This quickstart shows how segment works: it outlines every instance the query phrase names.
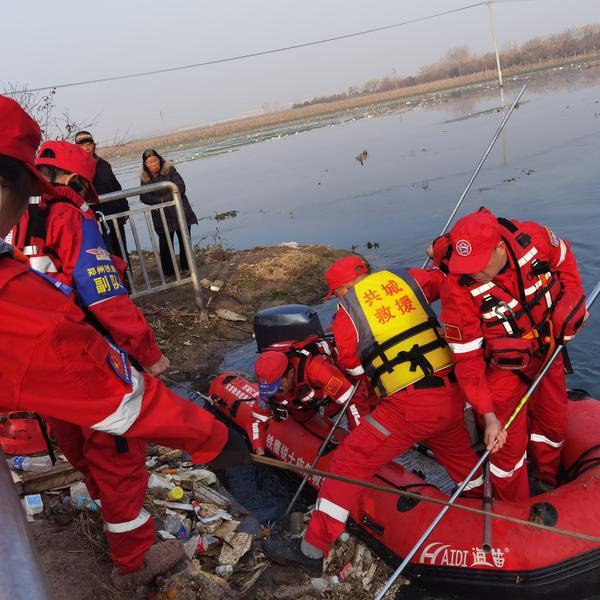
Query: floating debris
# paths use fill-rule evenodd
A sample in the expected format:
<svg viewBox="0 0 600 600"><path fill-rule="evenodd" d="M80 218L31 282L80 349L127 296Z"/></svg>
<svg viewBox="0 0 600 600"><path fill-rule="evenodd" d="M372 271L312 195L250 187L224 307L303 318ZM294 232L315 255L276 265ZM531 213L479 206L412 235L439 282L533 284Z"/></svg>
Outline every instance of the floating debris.
<svg viewBox="0 0 600 600"><path fill-rule="evenodd" d="M239 213L239 211L237 210L229 210L231 211L227 211L220 213L215 213L214 219L217 221L221 221L227 219L236 217Z"/></svg>
<svg viewBox="0 0 600 600"><path fill-rule="evenodd" d="M367 149L364 149L360 154L355 157L355 158L359 163L360 161L361 166L364 166L364 161L367 159L368 153Z"/></svg>

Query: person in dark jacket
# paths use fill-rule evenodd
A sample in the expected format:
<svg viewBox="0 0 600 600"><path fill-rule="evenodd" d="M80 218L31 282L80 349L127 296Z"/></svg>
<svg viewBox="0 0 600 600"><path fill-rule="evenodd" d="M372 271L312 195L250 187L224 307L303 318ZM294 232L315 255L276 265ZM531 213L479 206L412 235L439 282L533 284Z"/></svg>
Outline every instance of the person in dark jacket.
<svg viewBox="0 0 600 600"><path fill-rule="evenodd" d="M141 186L162 181L170 181L176 184L181 194L184 212L189 234L191 229L191 225L199 223L185 194L186 188L184 181L171 162L167 161L153 149L146 149L142 155L143 163L143 168L140 175ZM160 254L162 269L165 276L174 275L174 266L171 259L167 238L168 234L172 244L176 233L179 242L180 258L180 271L189 271L187 258L184 250L183 239L175 207L170 205L164 209L165 219L168 231L164 231L163 222L159 211L153 211L152 216L154 228L159 238ZM141 194L140 198L143 203L150 205L155 205L173 200L169 191L159 191Z"/></svg>
<svg viewBox="0 0 600 600"><path fill-rule="evenodd" d="M96 173L92 183L98 195L122 190L121 186L114 174L111 166L109 162L103 159L96 154L96 144L91 133L87 131L78 131L75 136L75 143L88 152L92 154L97 161L96 168ZM118 225L121 239L125 255L123 255L113 221L106 221L109 228L108 236L110 245L109 250L124 260L128 262L128 252L125 231L125 226L126 218L118 218ZM106 216L130 210L127 199L125 198L100 205L99 210Z"/></svg>

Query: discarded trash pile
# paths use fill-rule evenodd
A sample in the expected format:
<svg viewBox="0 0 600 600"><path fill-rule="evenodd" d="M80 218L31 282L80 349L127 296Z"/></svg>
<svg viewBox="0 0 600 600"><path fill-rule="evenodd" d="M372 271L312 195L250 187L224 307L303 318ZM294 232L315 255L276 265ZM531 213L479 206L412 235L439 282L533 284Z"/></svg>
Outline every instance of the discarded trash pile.
<svg viewBox="0 0 600 600"><path fill-rule="evenodd" d="M148 448L147 466L149 477L145 507L153 516L160 540L177 539L181 542L188 560L180 562L171 576L157 579L155 591L151 592L157 600L186 600L200 597L213 599L256 598L261 600L291 598L368 598L382 581L389 575L390 570L365 547L348 534L343 535L331 554L322 577L312 578L298 570L270 564L261 551L261 539L271 534L270 530L263 527L223 488L212 471L190 464L180 451L158 446ZM24 493L23 504L29 521L43 519L62 528L71 524L76 535L84 536L90 544L90 553L109 561L98 505L90 496L81 476L63 458L53 466L48 456L12 457L9 462L16 485ZM292 513L291 535L301 536L309 518L309 514Z"/></svg>

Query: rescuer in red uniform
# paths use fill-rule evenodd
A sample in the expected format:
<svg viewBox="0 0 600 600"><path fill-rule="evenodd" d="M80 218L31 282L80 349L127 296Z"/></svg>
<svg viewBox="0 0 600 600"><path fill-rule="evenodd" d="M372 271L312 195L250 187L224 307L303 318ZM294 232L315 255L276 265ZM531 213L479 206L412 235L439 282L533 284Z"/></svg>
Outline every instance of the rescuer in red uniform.
<svg viewBox="0 0 600 600"><path fill-rule="evenodd" d="M301 423L311 419L321 408L327 418L335 415L352 394L353 385L348 379L335 365L331 356L333 350L328 342L314 335L304 340L297 342L285 342L274 344L261 354L256 362L255 369L259 385L259 408L253 411L249 434L254 451L260 455L264 454L265 442L265 423L272 418L283 420L290 414ZM349 429L353 430L370 411L366 383L361 383L347 408L346 414Z"/></svg>
<svg viewBox="0 0 600 600"><path fill-rule="evenodd" d="M587 318L584 294L575 259L567 243L547 228L532 222L520 222L497 218L483 208L457 221L449 236L451 255L448 262L449 274L441 296L445 335L453 355L457 379L468 400L480 415L493 410L504 424L553 350L555 340L567 344ZM496 497L506 500L520 500L530 497L526 463L527 449L535 465L542 490L555 486L561 451L567 428L567 399L563 360L560 356L553 364L526 407L512 423L505 446L491 458L490 469ZM527 433L527 415L529 411L529 437Z"/></svg>
<svg viewBox="0 0 600 600"><path fill-rule="evenodd" d="M464 426L464 397L456 384L452 371L451 356L429 302L437 299L444 276L439 270L382 271L370 274L364 262L359 257L351 256L337 260L325 274L331 295L335 294L339 300L339 308L334 320L333 329L339 364L354 376L366 376L380 397L378 405L342 443L331 459L331 472L359 479L367 479L397 456L403 454L419 441L426 441L455 482L460 483L478 461ZM271 540L263 543L267 554L277 562L302 564L316 573L321 570L323 557L344 529L348 517L362 492L360 487L326 478L319 492L316 507L303 540L294 542ZM486 433L491 447L497 435L500 448L505 437L494 414L485 416L488 424ZM480 493L483 480L480 472L465 488L472 493Z"/></svg>
<svg viewBox="0 0 600 600"><path fill-rule="evenodd" d="M10 367L0 369L0 411L32 411L99 432L181 448L189 453L195 463L210 463L215 469L247 461L247 449L240 437L220 423L209 413L169 391L163 384L149 374L138 372L129 362L126 352L109 342L85 321L85 315L73 300L73 288L57 278L31 269L25 256L7 243L0 241L0 364ZM26 211L29 196L36 194L54 195L54 190L35 169L34 158L40 139L39 127L14 100L0 96L0 237L4 238ZM149 548L138 570L115 578L120 587L145 585L157 574L169 569L182 556L180 545L164 543ZM114 466L106 460L105 468Z"/></svg>
<svg viewBox="0 0 600 600"><path fill-rule="evenodd" d="M168 369L169 363L157 346L154 334L140 311L130 299L119 275L117 267L106 246L94 214L87 202L97 204L98 200L92 184L96 166L95 158L78 146L64 141L47 141L40 149L36 163L37 167L53 186L53 194L43 194L39 204L30 203L26 214L12 233L13 244L29 257L30 265L39 271L50 275L73 288L81 307L89 312L90 322L111 339L150 374L158 375ZM147 488L146 445L144 440L126 440L52 418L51 422L57 442L67 458L82 473L90 495L101 504L105 530L113 562L121 573L137 571L143 563L145 553L154 544L155 528L151 516L143 507Z"/></svg>

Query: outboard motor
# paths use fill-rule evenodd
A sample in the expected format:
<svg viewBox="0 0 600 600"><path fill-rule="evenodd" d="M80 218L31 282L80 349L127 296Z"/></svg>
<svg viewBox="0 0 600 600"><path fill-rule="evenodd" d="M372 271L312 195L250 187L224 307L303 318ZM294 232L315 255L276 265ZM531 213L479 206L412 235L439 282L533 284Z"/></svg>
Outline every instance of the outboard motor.
<svg viewBox="0 0 600 600"><path fill-rule="evenodd" d="M256 313L253 325L258 351L261 352L274 343L292 340L302 340L314 334L324 338L324 332L319 317L315 310L305 305L292 304L269 308Z"/></svg>

